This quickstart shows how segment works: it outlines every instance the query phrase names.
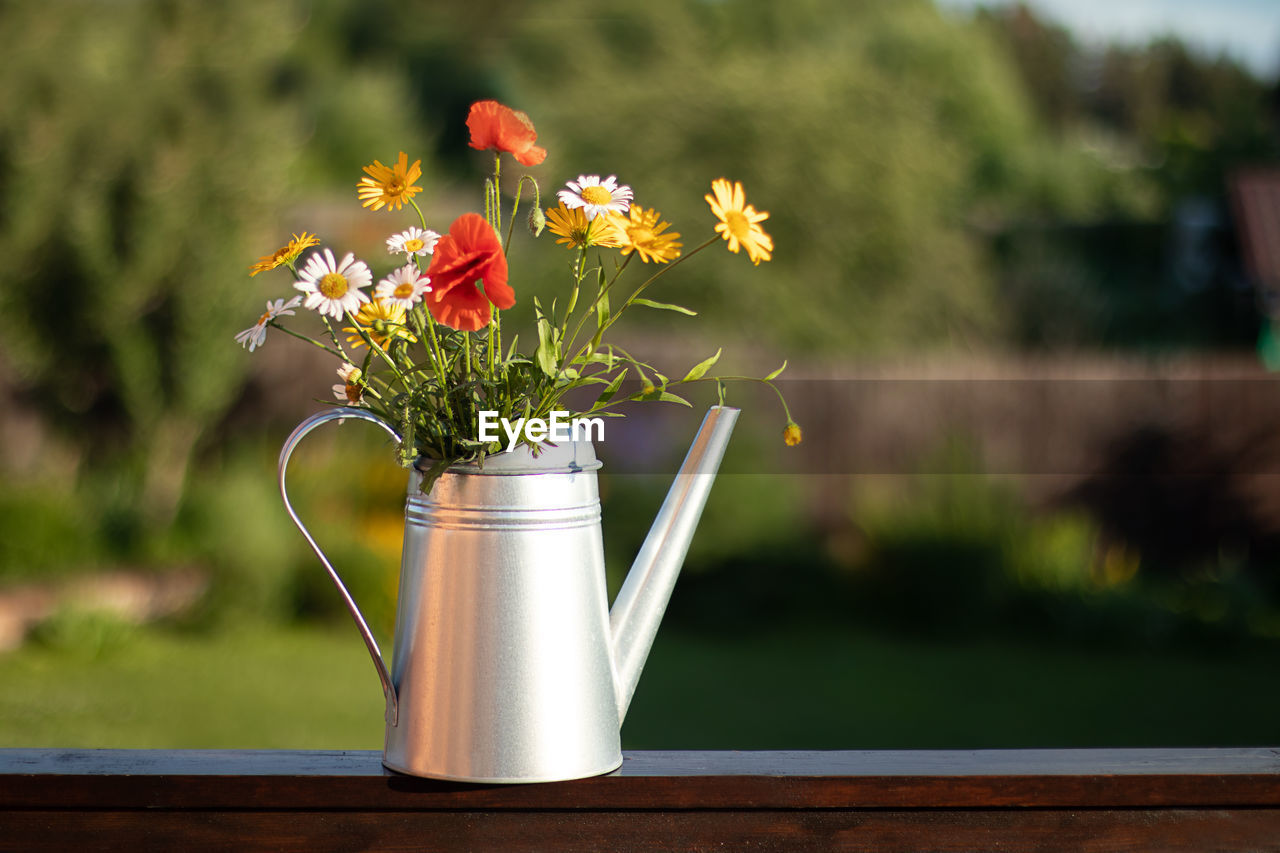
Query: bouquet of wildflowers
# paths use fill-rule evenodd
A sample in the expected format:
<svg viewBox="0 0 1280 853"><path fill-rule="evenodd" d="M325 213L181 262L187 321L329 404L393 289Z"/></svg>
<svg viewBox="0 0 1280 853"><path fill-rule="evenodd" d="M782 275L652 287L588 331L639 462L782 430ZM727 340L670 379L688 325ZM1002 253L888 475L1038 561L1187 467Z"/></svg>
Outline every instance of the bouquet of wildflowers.
<svg viewBox="0 0 1280 853"><path fill-rule="evenodd" d="M718 178L705 198L716 221L706 240L686 254L680 237L656 210L633 203L633 190L613 176L580 175L556 193L558 204L544 211L537 182L526 174L517 180L510 213L505 222L500 184L503 153L525 167L540 164L547 156L528 117L493 100L474 103L467 120L471 148L495 151L493 175L485 181L483 213L463 213L441 234L429 228L415 199L422 170L402 152L392 166L374 160L356 188L364 207L398 213L408 204L419 220L385 242L398 264L375 284L371 267L348 252L340 258L329 248L316 249L301 263L302 254L321 242L305 231L251 267L251 275L286 266L300 295L272 300L255 325L236 336L251 351L264 343L269 328L278 329L331 353L339 362L334 395L339 404L367 408L397 428L403 438L400 461L407 466L425 456L424 490L452 463L482 460L519 442L538 448L539 439L526 430L508 445L485 428L484 414L507 423L531 423L558 414L574 418L617 416L620 403L654 399L689 405L676 391L694 382L714 382L723 404L726 380L762 381L776 392L786 418L784 442L797 445L801 435L773 381L786 364L762 378L712 375L720 350L673 379L604 338L629 308L637 306L692 315L694 311L644 296L656 279L722 238L731 252L743 250L754 265L770 259L774 244L761 225L769 215L746 203L742 184ZM529 351L521 351L517 334L506 338L501 313L516 303L506 254L526 186L533 197L527 225L535 238L548 231L573 254L567 292L545 307L534 297L535 335L527 336ZM284 324L301 308L315 313L319 330L314 337ZM638 256L646 273L627 292L616 288ZM575 411L563 408L585 398Z"/></svg>

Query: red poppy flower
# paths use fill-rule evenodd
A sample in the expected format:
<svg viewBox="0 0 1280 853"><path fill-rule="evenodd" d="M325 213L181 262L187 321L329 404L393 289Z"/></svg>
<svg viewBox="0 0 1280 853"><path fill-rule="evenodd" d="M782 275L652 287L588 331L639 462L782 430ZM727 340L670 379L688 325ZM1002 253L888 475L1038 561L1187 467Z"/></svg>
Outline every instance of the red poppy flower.
<svg viewBox="0 0 1280 853"><path fill-rule="evenodd" d="M480 150L493 149L510 153L523 165L532 166L542 163L547 155L546 150L535 145L537 134L531 121L525 113L513 110L493 100L475 102L471 107L466 123L471 135L470 147Z"/></svg>
<svg viewBox="0 0 1280 853"><path fill-rule="evenodd" d="M507 285L508 265L497 234L483 217L475 213L466 213L454 221L447 234L439 238L426 275L430 278L432 290L424 296L431 314L438 322L452 328L467 331L477 331L490 323L491 305L504 309L515 305L514 291Z"/></svg>

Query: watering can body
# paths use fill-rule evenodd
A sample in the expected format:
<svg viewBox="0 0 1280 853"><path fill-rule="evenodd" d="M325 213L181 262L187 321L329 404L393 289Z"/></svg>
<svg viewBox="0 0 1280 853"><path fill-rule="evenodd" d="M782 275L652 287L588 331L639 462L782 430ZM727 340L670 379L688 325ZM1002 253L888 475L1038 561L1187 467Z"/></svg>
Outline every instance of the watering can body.
<svg viewBox="0 0 1280 853"><path fill-rule="evenodd" d="M327 420L352 417L376 422L394 436L394 430L363 409L335 409L304 421L286 443L280 459L280 484L286 507L336 584L367 644L386 697L385 765L393 770L424 777L486 783L555 781L608 773L621 765L620 727L738 411L716 406L707 417L611 610L607 600L595 453L589 442L567 442L532 454L527 447L448 469L424 495L418 470L410 471L392 663L388 668L366 623L334 567L291 507L284 483L289 454L305 434Z"/></svg>

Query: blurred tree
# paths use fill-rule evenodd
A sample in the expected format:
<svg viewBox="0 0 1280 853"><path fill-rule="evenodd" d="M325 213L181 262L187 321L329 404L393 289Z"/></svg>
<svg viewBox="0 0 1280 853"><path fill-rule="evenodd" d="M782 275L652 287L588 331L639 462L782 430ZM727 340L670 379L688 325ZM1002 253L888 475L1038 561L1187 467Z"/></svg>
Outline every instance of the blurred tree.
<svg viewBox="0 0 1280 853"><path fill-rule="evenodd" d="M1141 46L1108 45L1102 48L1085 48L1075 42L1066 30L1043 21L1022 3L980 11L977 18L1006 46L1037 115L1061 137L1087 137L1094 146L1106 145L1112 164L1141 167L1161 189L1160 204L1148 212L1162 216L1180 198L1193 193L1215 197L1224 193L1225 177L1235 167L1280 159L1275 89L1229 58L1200 56L1177 39L1163 38Z"/></svg>
<svg viewBox="0 0 1280 853"><path fill-rule="evenodd" d="M249 359L231 337L255 319L264 299L246 276L249 262L283 244L289 234L276 223L300 164L323 169L324 154L300 162L299 152L309 140L357 137L369 142L408 134L393 84L371 86L368 74L339 79L307 50L305 40L330 37L305 30L305 17L295 5L231 2L211 4L148 0L134 3L24 2L0 4L0 31L10 34L0 73L0 250L11 273L0 289L0 352L22 395L86 459L85 474L107 471L123 506L140 506L143 517L166 519L177 505L192 454L240 390ZM341 150L340 144L318 144L318 152ZM353 186L359 167L344 163Z"/></svg>
<svg viewBox="0 0 1280 853"><path fill-rule="evenodd" d="M941 16L927 0L846 4L830 0L802 0L783 9L764 0L663 0L625 9L564 0L529 6L508 1L372 3L325 3L316 7L316 28L341 35L325 55L345 57L357 67L399 56L411 88L407 101L438 133L436 155L462 187L488 167L488 159L467 149L463 119L470 101L494 96L530 113L552 156L532 172L543 184L545 205L556 188L581 173L613 173L636 188L638 202L661 210L690 249L711 234L711 217L701 197L721 175L745 182L750 202L772 213L767 225L779 249L770 265L748 276L720 247L660 285L666 297L706 312L698 322L748 329L753 338L794 351L858 352L988 344L1006 333L985 235L1012 220L1150 209L1149 191L1136 170L1090 148L1046 132L998 30ZM1077 69L1070 39L1028 18L1024 24L1044 37L1026 44L1028 54L1056 57L1030 95L1042 99L1050 88L1060 123L1075 115ZM531 253L517 242L518 292L550 299L561 289L565 259L554 252ZM461 197L426 211L447 223ZM402 25L386 30L371 23L395 17ZM531 304L522 297L514 319Z"/></svg>
<svg viewBox="0 0 1280 853"><path fill-rule="evenodd" d="M980 32L943 20L928 2L844 3L814 0L782 5L756 0L668 0L609 10L581 0L542 4L512 32L502 61L510 88L538 123L553 155L543 169L553 187L582 173L616 173L635 188L638 203L660 209L684 235L686 251L710 236L712 219L701 197L721 175L744 182L750 202L772 213L767 226L778 248L772 263L749 276L741 274L742 259L718 249L666 283L666 294L790 348L843 351L923 346L985 338L993 328L994 312L981 248L967 231L966 217L1016 185L1020 144L1031 130L1008 68L993 60Z"/></svg>
<svg viewBox="0 0 1280 853"><path fill-rule="evenodd" d="M710 233L711 219L702 198L712 179L723 175L744 182L750 202L772 214L766 225L778 246L772 263L749 276L740 274L742 260L719 249L661 285L666 296L707 311L706 319L749 331L752 337L796 351L858 352L987 345L1003 333L983 231L1011 217L1132 202L1111 168L1090 152L1068 151L1044 132L1023 93L1015 68L987 28L942 17L926 0L848 4L829 0L799 0L784 7L761 0L660 0L640 6L603 8L582 0L558 0L506 19L488 35L506 49L484 51L496 62L492 95L509 98L532 115L552 155L537 174L553 188L581 173L615 173L635 188L638 203L659 208L691 249ZM530 275L530 284L558 280L559 264Z"/></svg>

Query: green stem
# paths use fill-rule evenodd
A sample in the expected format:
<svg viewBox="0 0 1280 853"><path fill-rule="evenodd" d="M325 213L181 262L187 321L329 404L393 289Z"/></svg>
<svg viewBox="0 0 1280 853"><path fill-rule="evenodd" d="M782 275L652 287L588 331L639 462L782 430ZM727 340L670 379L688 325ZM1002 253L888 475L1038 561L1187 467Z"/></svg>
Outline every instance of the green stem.
<svg viewBox="0 0 1280 853"><path fill-rule="evenodd" d="M322 315L322 320L333 344L340 351L344 353L344 359L345 357L345 352L334 329L327 316Z"/></svg>
<svg viewBox="0 0 1280 853"><path fill-rule="evenodd" d="M382 348L375 343L366 329L362 327L349 310L346 315L354 330L370 348L370 352L381 357L400 383L409 391L412 387L393 360Z"/></svg>
<svg viewBox="0 0 1280 853"><path fill-rule="evenodd" d="M632 253L627 255L622 264L611 279L609 279L583 313L564 347L565 353L571 350L587 318L596 312L599 302L608 292L624 271L636 253ZM583 350L573 356L575 362L580 355L585 355L585 345ZM604 327L612 326L613 318ZM661 275L665 269L654 275ZM630 299L624 305L630 304ZM566 316L566 326L568 320Z"/></svg>
<svg viewBox="0 0 1280 853"><path fill-rule="evenodd" d="M494 351L495 341L494 337L498 314L498 309L494 308L492 311L493 316L491 321L488 325L488 335L486 359L487 375L488 379L492 382L495 378L495 368Z"/></svg>
<svg viewBox="0 0 1280 853"><path fill-rule="evenodd" d="M523 175L519 180L515 194L515 198L513 206L504 247L504 253L508 252L521 198L523 184L527 181L533 184L535 196L534 205L536 207L540 205L540 193L538 185L535 179L528 175Z"/></svg>
<svg viewBox="0 0 1280 853"><path fill-rule="evenodd" d="M427 227L423 213L417 203L416 203L411 196L408 200L418 214L421 226L423 230L427 230Z"/></svg>
<svg viewBox="0 0 1280 853"><path fill-rule="evenodd" d="M309 343L319 348L348 362L349 360L344 352L329 346L308 336L296 332L280 324L276 320L271 320L268 325L294 337Z"/></svg>
<svg viewBox="0 0 1280 853"><path fill-rule="evenodd" d="M659 278L669 272L677 266L719 240L721 236L717 235L710 238L698 247L669 264L664 266L639 285L624 302L622 306L616 310L600 330L601 335L614 325L620 318L622 314L646 288ZM605 293L626 266L625 261L623 266L605 288L601 289L601 294ZM587 315L585 313L575 332L572 340L576 340L577 333ZM586 345L583 349L574 356L574 361L585 355ZM627 256L627 262L633 257L633 253Z"/></svg>
<svg viewBox="0 0 1280 853"><path fill-rule="evenodd" d="M614 323L621 315L624 310L633 303L636 298L650 285L660 277L714 243L721 239L719 235L715 235L699 246L656 272L638 286L619 309L615 312L606 325L606 329Z"/></svg>
<svg viewBox="0 0 1280 853"><path fill-rule="evenodd" d="M507 233L503 246L504 255L508 253L520 202L524 179L522 178L517 184L512 211L508 226Z"/></svg>
<svg viewBox="0 0 1280 853"><path fill-rule="evenodd" d="M441 392L441 398L443 402L447 419L452 421L453 417L451 406L449 400L449 391L446 379L446 370L442 351L435 327L434 319L428 318L426 325L433 352L433 359Z"/></svg>
<svg viewBox="0 0 1280 853"><path fill-rule="evenodd" d="M491 358L498 360L504 378L506 373L505 365L500 364L502 357L502 341L501 318L501 311L495 307L493 310L493 339L491 342Z"/></svg>
<svg viewBox="0 0 1280 853"><path fill-rule="evenodd" d="M496 234L501 235L500 174L501 152L495 151L494 182L494 191L493 220L491 223Z"/></svg>

